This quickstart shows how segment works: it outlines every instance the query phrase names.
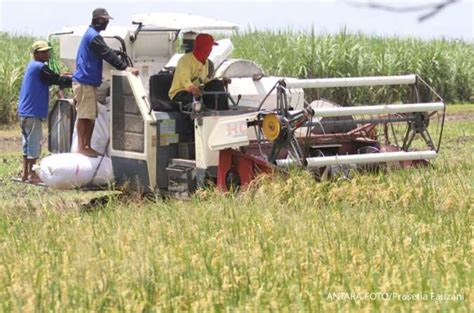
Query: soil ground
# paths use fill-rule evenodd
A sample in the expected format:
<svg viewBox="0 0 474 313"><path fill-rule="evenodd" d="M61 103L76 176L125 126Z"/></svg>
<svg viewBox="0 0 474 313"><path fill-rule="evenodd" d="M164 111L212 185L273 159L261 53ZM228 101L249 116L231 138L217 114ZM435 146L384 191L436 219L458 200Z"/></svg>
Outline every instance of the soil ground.
<svg viewBox="0 0 474 313"><path fill-rule="evenodd" d="M3 126L0 129L0 153L16 152L20 152L22 143L20 127L16 124L9 127ZM47 133L48 133L46 125L43 125L43 137L44 137L42 146L43 150L47 148Z"/></svg>

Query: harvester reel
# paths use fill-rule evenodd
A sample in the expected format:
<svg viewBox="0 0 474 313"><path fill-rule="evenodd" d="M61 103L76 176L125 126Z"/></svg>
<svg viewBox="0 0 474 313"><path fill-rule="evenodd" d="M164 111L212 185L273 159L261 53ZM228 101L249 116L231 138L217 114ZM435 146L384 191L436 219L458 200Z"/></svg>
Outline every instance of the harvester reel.
<svg viewBox="0 0 474 313"><path fill-rule="evenodd" d="M419 136L427 147L428 147L432 150L436 151L440 148L433 141L433 137L430 132L435 132L435 137L439 137L439 131L443 128L439 124L440 121L431 121L437 112L413 112L415 113L410 113L391 115L387 118L392 119L402 119L406 120L406 123L399 124L391 123L384 123L384 128L383 132L384 136L384 143L387 145L392 145L403 151L417 150L413 145L416 138ZM444 120L444 111L441 116L438 116L441 121Z"/></svg>
<svg viewBox="0 0 474 313"><path fill-rule="evenodd" d="M408 127L407 132L404 139L402 149L407 150L409 149L416 135L419 134L423 139L430 149L435 150L435 147L430 134L428 130L428 127L430 123L430 116L432 115L425 112L423 113L419 113L415 113L415 119L408 122Z"/></svg>

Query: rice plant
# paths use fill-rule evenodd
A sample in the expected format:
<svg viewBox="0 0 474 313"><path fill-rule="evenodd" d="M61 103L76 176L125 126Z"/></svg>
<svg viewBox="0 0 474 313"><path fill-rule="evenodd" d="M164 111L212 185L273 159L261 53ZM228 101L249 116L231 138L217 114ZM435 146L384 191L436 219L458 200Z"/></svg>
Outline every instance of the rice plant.
<svg viewBox="0 0 474 313"><path fill-rule="evenodd" d="M86 211L82 207L90 198L104 194L73 191L59 191L10 182L9 178L19 165L20 153L4 152L0 156L0 312L60 312L249 311L289 311L340 312L361 311L392 312L472 312L472 236L474 192L473 150L474 142L473 106L455 106L456 113L447 120L443 149L432 167L356 176L352 179L317 182L305 172L293 171L290 176L262 177L247 190L238 194L223 194L210 189L201 190L189 201L155 199L147 200L129 195L121 200L112 194L109 202ZM346 299L343 295L359 295L362 299ZM438 300L444 295L458 297L453 300Z"/></svg>

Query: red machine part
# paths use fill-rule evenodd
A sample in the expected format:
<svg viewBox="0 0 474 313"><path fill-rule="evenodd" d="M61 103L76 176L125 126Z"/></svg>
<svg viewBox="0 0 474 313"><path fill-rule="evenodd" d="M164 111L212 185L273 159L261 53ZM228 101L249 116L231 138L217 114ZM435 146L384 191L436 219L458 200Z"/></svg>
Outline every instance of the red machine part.
<svg viewBox="0 0 474 313"><path fill-rule="evenodd" d="M219 159L217 175L217 186L221 191L229 191L229 183L230 175L233 176L237 185L243 187L247 186L256 176L262 173L271 173L274 171L274 167L266 161L233 149L226 149L219 152Z"/></svg>

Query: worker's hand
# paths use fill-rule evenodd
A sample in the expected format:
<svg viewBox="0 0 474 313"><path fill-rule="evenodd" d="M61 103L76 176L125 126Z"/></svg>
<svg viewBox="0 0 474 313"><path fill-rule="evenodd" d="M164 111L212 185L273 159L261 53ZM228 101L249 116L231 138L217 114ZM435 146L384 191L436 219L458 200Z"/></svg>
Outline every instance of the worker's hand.
<svg viewBox="0 0 474 313"><path fill-rule="evenodd" d="M68 72L65 72L61 75L67 77L72 77L72 73Z"/></svg>
<svg viewBox="0 0 474 313"><path fill-rule="evenodd" d="M231 83L232 82L231 78L225 77L224 76L222 80L225 86L226 85L227 85Z"/></svg>
<svg viewBox="0 0 474 313"><path fill-rule="evenodd" d="M132 73L133 75L138 76L139 72L140 71L136 68L132 67L127 67L125 70Z"/></svg>
<svg viewBox="0 0 474 313"><path fill-rule="evenodd" d="M199 97L201 96L201 92L200 88L197 87L193 85L189 86L191 87L188 87L187 91L193 94L194 97Z"/></svg>

